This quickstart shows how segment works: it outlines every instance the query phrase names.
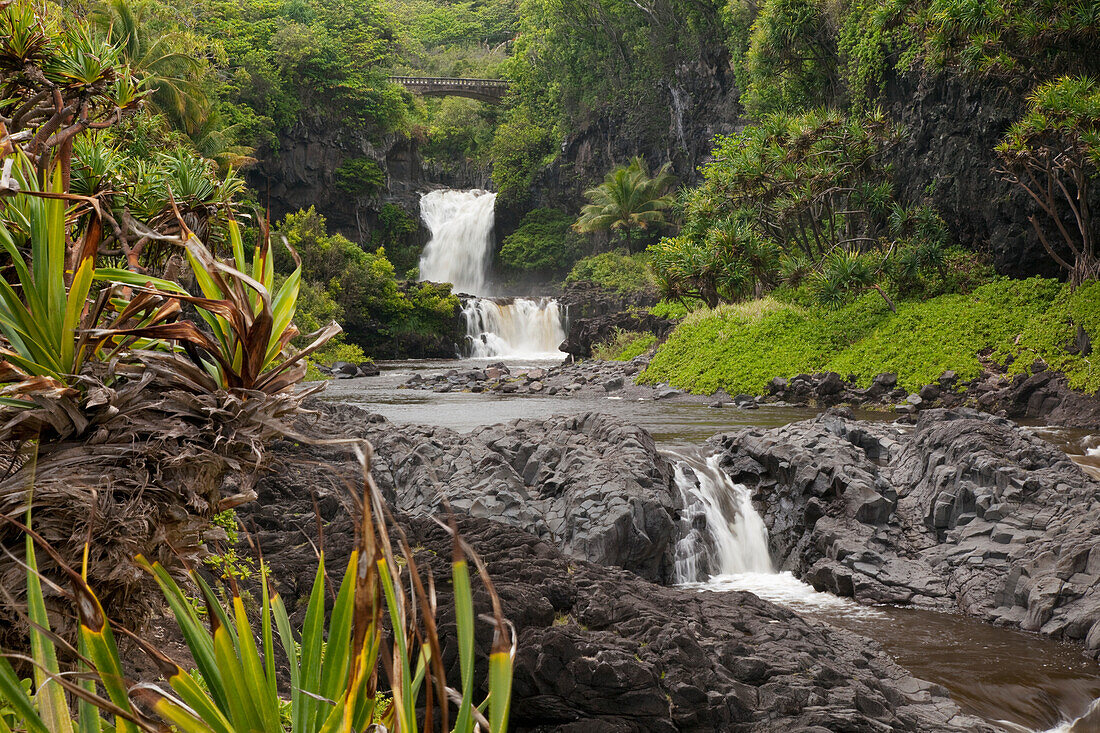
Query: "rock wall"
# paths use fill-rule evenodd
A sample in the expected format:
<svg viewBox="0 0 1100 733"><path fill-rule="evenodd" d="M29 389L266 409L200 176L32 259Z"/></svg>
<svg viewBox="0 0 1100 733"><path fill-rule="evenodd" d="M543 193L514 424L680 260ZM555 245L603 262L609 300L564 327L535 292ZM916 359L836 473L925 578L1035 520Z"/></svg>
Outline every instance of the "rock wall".
<svg viewBox="0 0 1100 733"><path fill-rule="evenodd" d="M910 433L895 425L860 422L835 414L771 430L750 429L714 439L724 454L723 469L752 490L770 532L773 555L782 565L817 588L871 603L909 604L965 613L995 623L1013 625L1055 638L1081 642L1092 656L1100 656L1100 483L1086 476L1063 452L1006 419L964 408L924 412Z"/></svg>
<svg viewBox="0 0 1100 733"><path fill-rule="evenodd" d="M245 171L247 181L264 204L270 206L273 221L297 210L314 206L326 218L330 231L336 231L357 242L365 243L377 222L376 212L383 203L391 201L419 220L419 192L425 187L414 140L398 135L387 135L379 138L362 131L318 121L304 121L278 135L278 150L262 149L256 152L260 162ZM358 158L370 158L386 173L386 191L377 197L354 197L336 188L335 172L344 161Z"/></svg>
<svg viewBox="0 0 1100 733"><path fill-rule="evenodd" d="M941 75L933 77L910 75L896 77L887 85L885 105L891 118L905 126L903 141L891 153L897 189L903 200L914 202L927 200L942 213L956 241L989 254L998 272L1016 277L1058 276L1058 268L1044 250L1027 218L1035 208L1019 187L1004 180L996 171L998 164L994 148L1024 110L1025 93L991 81Z"/></svg>

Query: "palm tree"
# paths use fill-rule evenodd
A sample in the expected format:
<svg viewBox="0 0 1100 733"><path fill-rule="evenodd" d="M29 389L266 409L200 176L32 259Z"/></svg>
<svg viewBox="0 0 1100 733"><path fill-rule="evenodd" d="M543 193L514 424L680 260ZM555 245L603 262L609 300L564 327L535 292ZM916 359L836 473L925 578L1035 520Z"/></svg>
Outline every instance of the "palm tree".
<svg viewBox="0 0 1100 733"><path fill-rule="evenodd" d="M603 183L586 191L585 195L591 202L582 208L581 215L572 227L578 232L593 232L607 230L622 232L629 244L636 233L653 227L658 228L667 222L663 211L673 204L673 197L669 192L673 182L670 163L665 163L652 178L644 160L641 156L632 159L628 165L619 167L607 174Z"/></svg>
<svg viewBox="0 0 1100 733"><path fill-rule="evenodd" d="M146 17L148 4L142 0L132 5L129 0L108 0L92 13L93 19L111 43L120 46L122 60L129 65L134 75L142 80L144 87L155 90L147 99L147 105L152 111L162 113L175 129L183 131L199 127L205 113L210 107L205 91L195 78L203 65L199 51L202 44L187 32L170 31L159 34L150 31Z"/></svg>

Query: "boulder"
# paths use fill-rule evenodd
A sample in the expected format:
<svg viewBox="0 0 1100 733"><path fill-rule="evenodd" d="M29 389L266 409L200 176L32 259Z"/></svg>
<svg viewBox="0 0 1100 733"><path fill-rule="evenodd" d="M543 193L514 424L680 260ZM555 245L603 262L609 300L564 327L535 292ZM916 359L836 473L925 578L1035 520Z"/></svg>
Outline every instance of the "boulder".
<svg viewBox="0 0 1100 733"><path fill-rule="evenodd" d="M786 568L819 588L870 603L908 604L966 613L988 621L1084 644L1092 657L1100 653L1100 605L1100 483L1083 472L1062 451L1005 419L963 408L923 410L910 433L891 425L859 422L833 414L771 430L751 429L715 438L730 476L756 492L769 533L773 556Z"/></svg>
<svg viewBox="0 0 1100 733"><path fill-rule="evenodd" d="M993 733L994 728L961 713L942 687L914 678L875 645L859 635L804 620L788 610L742 592L705 592L655 585L626 570L595 565L563 551L552 538L542 538L511 525L459 512L455 520L461 536L484 560L506 617L514 624L517 637L510 728L518 733L557 731L822 731L829 730ZM341 568L348 559L356 531L353 503L337 487L356 472L349 463L301 461L301 447L283 443L273 449L283 468L259 482L260 500L239 509L243 521L257 529L254 538L274 572L273 581L296 624L301 624L317 561L304 540L322 545L313 516L313 493L320 492L319 510L329 568ZM421 568L434 576L444 670L452 686L460 679L450 572L452 537L429 516L396 512L395 525L408 541ZM429 453L438 436L421 427L417 434L359 415L354 425L403 434L414 443L404 448ZM477 624L475 646L483 660L493 643L489 624ZM475 612L489 612L489 598L475 577ZM378 460L398 461L397 443L378 450Z"/></svg>

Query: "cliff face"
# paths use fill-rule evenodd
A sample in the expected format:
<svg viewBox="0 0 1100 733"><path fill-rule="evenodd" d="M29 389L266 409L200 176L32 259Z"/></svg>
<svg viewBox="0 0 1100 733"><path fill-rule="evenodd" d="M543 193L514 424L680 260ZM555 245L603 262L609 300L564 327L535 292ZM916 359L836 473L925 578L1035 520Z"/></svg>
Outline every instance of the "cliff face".
<svg viewBox="0 0 1100 733"><path fill-rule="evenodd" d="M1010 275L1057 275L1057 270L1038 241L1027 219L1034 209L1023 193L997 175L994 147L1023 109L1024 95L996 84L946 76L930 77L897 75L888 82L883 104L891 116L907 128L903 142L891 154L899 195L908 202L928 200L942 212L957 242L989 253L998 271ZM583 190L599 182L609 169L641 154L653 168L669 160L681 184L690 186L699 179L698 167L708 160L714 135L734 133L746 125L727 53L717 46L710 55L678 65L668 78L654 80L656 107L595 116L566 136L556 161L539 172L526 202L498 201L496 230L498 241L515 229L526 210L544 206L576 212L584 202ZM248 173L248 180L263 200L269 199L273 218L313 205L328 219L330 228L358 242L367 243L383 203L395 203L419 221L419 195L440 185L453 188L491 188L490 171L478 164L427 170L418 154L415 140L391 135L377 141L364 134L317 122L302 123L281 135L278 152L261 152L262 162ZM376 197L352 197L335 186L335 171L345 160L369 157L386 173L386 190ZM426 235L422 230L409 238L423 245Z"/></svg>
<svg viewBox="0 0 1100 733"><path fill-rule="evenodd" d="M680 182L689 185L698 179L698 168L709 156L714 135L729 134L743 128L745 123L727 52L721 47L714 49L713 56L682 63L670 78L656 79L658 106L634 111L628 114L605 114L572 131L562 143L561 153L554 163L540 173L533 190L535 206L555 206L574 211L584 203L583 191L601 180L607 171L637 155L643 156L652 169L670 161Z"/></svg>
<svg viewBox="0 0 1100 733"><path fill-rule="evenodd" d="M998 272L1013 276L1058 275L1058 268L1044 250L1027 218L1035 209L1020 188L1003 180L996 171L997 160L994 148L1025 108L1024 95L1000 85L955 77L897 77L888 85L885 105L892 118L907 128L903 142L891 153L899 195L906 201L929 200L942 214L959 244L989 253Z"/></svg>
<svg viewBox="0 0 1100 733"><path fill-rule="evenodd" d="M419 217L419 193L427 186L423 183L415 141L403 136L388 135L378 139L363 132L313 121L300 123L279 135L279 150L259 150L260 163L246 172L248 183L269 206L273 220L312 205L326 218L330 231L339 232L353 241L365 243L377 223L377 211L383 203L395 203L414 217ZM374 161L386 175L385 191L379 196L352 196L336 186L336 170L345 161L364 158Z"/></svg>
<svg viewBox="0 0 1100 733"><path fill-rule="evenodd" d="M942 212L957 242L972 249L988 252L998 272L1014 276L1057 275L1058 270L1035 236L1027 217L1035 210L1023 192L997 175L994 147L1025 108L1024 94L997 84L949 76L924 77L899 75L888 82L883 103L891 117L906 127L905 139L891 154L899 196L909 202L929 201ZM601 117L570 134L563 143L560 157L540 173L532 192L534 206L552 206L575 211L584 203L583 190L599 182L609 169L640 153L654 166L670 160L682 184L689 185L699 180L698 167L707 161L715 135L735 132L747 125L727 57L710 64L699 61L678 68L675 80L657 80L665 106L647 111L645 118ZM525 208L504 205L498 213L498 231L506 233L516 226Z"/></svg>

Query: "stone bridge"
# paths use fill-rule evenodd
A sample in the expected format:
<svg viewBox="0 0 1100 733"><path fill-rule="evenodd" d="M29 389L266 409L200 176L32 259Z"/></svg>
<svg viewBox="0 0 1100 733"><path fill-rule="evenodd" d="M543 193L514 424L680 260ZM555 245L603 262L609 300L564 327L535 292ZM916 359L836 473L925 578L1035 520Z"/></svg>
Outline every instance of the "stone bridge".
<svg viewBox="0 0 1100 733"><path fill-rule="evenodd" d="M389 80L423 96L459 96L491 103L499 103L509 88L510 82L497 79L453 78L441 77L415 77L393 76Z"/></svg>

